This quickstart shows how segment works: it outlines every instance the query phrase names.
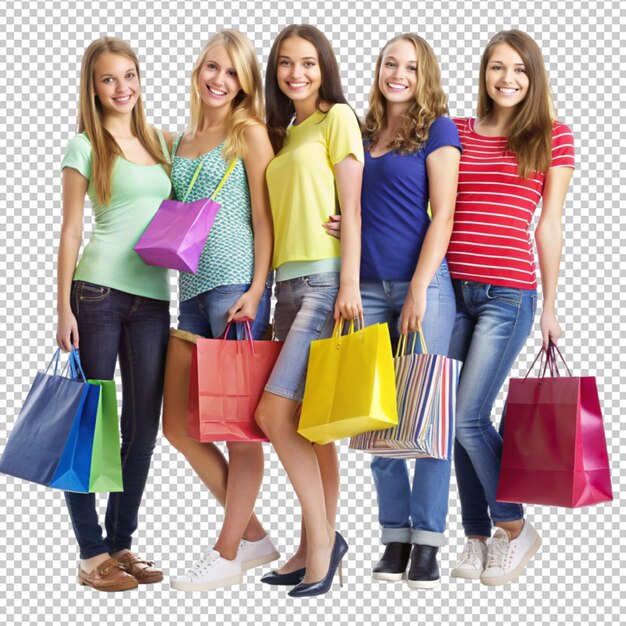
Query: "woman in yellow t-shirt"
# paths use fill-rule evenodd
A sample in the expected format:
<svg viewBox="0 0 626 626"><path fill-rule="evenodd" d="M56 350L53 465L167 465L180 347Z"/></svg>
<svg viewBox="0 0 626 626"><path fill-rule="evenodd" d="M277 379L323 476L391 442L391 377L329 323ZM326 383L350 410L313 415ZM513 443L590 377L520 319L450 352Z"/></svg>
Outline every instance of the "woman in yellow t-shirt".
<svg viewBox="0 0 626 626"><path fill-rule="evenodd" d="M302 506L303 527L300 549L280 570L269 573L261 579L268 584L298 585L289 592L291 596L320 595L330 590L335 571L347 549L347 544L334 529L339 479L337 457L334 445L314 446L297 434L297 415L303 396L310 342L331 335L334 318L354 319L362 313L359 289L360 231L360 197L363 161L363 148L358 120L343 96L337 63L330 43L320 31L310 25L290 25L279 34L271 49L266 78L266 100L268 127L276 156L269 164L266 175L274 224L275 238L273 265L276 270L276 288L275 333L285 343L257 410L256 419L273 444L290 479ZM325 234L321 224L338 209L342 210L343 222L341 243Z"/></svg>

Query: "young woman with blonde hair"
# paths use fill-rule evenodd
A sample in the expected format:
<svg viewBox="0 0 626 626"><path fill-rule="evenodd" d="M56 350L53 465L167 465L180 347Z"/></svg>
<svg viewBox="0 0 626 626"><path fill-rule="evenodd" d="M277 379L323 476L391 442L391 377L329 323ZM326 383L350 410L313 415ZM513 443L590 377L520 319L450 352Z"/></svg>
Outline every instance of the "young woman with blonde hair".
<svg viewBox="0 0 626 626"><path fill-rule="evenodd" d="M467 542L452 577L478 579L486 585L501 585L516 579L542 542L537 532L525 518L522 505L496 501L503 438L490 421L492 406L532 328L537 302L537 280L529 227L540 199L543 203L535 234L542 284L543 308L540 320L543 345L556 342L562 333L554 311L562 243L561 217L574 163L573 137L570 128L556 121L546 72L540 49L530 36L516 29L495 34L485 49L480 64L477 118L455 119L464 151L461 163L454 227L447 255L456 295L457 313L449 355L464 362L457 395L457 425L455 465ZM497 529L490 539L492 522Z"/></svg>
<svg viewBox="0 0 626 626"><path fill-rule="evenodd" d="M130 551L132 537L158 431L169 322L169 287L167 270L145 264L132 249L161 204L170 194L168 147L162 135L146 123L142 102L138 59L126 42L107 37L94 41L84 53L80 82L79 133L68 144L63 161L63 221L58 258L58 344L64 351L80 347L82 365L88 379L113 379L118 356L122 376L121 449L124 492L109 494L105 519L106 539L99 524L94 494L66 493L66 499L80 550L79 583L104 591L122 590L162 580L162 572ZM95 216L94 230L77 266L76 262L82 241L85 195L89 195Z"/></svg>
<svg viewBox="0 0 626 626"><path fill-rule="evenodd" d="M200 54L192 72L189 128L175 139L172 152L172 182L177 198L185 196L195 173L200 170L188 196L188 201L210 196L222 180L227 175L217 199L221 206L204 247L197 272L180 274L180 301L179 330L205 337L221 338L229 322L251 322L253 339L261 339L268 325L270 290L266 287L272 251L272 225L264 173L273 153L264 122L261 75L254 48L246 36L236 30L224 30L211 37ZM225 508L224 520L216 544L187 573L171 582L174 588L188 591L212 589L242 582L242 571L278 558L279 554L252 511L263 477L263 451L261 443L228 442L229 459L228 464L216 444L196 442L187 436L186 414L191 354L191 344L173 335L169 344L165 386L163 427L165 436L187 459L200 478ZM228 338L243 338L240 325ZM236 166L227 174L233 160Z"/></svg>
<svg viewBox="0 0 626 626"><path fill-rule="evenodd" d="M362 213L361 294L366 325L387 322L393 337L417 332L420 324L429 353L447 355L455 313L454 296L445 256L452 227L460 154L460 143L456 127L448 117L447 98L442 88L438 63L430 46L418 35L407 33L393 38L383 47L377 60L369 101L370 107L364 124L365 164L361 201ZM428 458L416 458L413 481L411 485L406 460L374 457L371 465L377 492L384 554L373 570L374 579L399 580L405 577L410 588L429 588L438 585L440 579L436 556L439 547L444 545L451 461ZM427 214L430 200L432 218Z"/></svg>

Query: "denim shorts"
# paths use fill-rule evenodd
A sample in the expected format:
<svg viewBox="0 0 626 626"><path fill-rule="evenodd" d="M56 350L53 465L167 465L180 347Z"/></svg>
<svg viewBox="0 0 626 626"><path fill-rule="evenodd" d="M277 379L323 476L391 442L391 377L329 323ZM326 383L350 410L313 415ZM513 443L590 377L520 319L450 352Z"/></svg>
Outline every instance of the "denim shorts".
<svg viewBox="0 0 626 626"><path fill-rule="evenodd" d="M249 284L232 284L219 286L191 298L180 303L180 311L178 321L178 329L209 338L222 338L227 325L228 311L249 288ZM251 324L252 335L253 339L261 339L265 334L269 321L271 297L271 288L267 285L258 306L256 318ZM233 324L229 332L229 338L244 339L244 324Z"/></svg>
<svg viewBox="0 0 626 626"><path fill-rule="evenodd" d="M274 316L274 331L278 340L285 342L271 375L266 385L265 390L279 396L298 401L303 400L310 345L312 341L331 336L334 324L333 313L339 286L340 272L324 272L277 282L275 292L277 301Z"/></svg>

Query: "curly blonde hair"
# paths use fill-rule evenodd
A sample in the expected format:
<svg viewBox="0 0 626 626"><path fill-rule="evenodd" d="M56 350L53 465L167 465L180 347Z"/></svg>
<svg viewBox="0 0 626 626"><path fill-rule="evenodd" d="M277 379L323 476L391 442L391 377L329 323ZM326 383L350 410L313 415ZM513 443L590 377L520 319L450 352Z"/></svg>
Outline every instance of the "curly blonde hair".
<svg viewBox="0 0 626 626"><path fill-rule="evenodd" d="M401 153L410 153L419 150L427 140L430 127L437 118L448 113L447 98L441 85L441 76L437 60L433 51L424 39L413 33L406 33L395 37L385 44L377 59L369 101L370 107L364 123L364 138L374 144L379 134L386 124L386 100L379 88L379 75L387 48L393 43L404 40L412 44L415 49L417 63L415 100L410 103L403 115L402 123L396 135L386 147Z"/></svg>

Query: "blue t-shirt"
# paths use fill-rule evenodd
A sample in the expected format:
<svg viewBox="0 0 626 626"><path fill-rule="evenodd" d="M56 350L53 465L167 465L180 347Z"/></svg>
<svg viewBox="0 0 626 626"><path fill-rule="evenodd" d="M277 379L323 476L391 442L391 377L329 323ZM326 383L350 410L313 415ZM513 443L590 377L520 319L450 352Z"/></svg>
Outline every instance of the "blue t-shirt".
<svg viewBox="0 0 626 626"><path fill-rule="evenodd" d="M392 151L375 158L366 149L361 199L362 225L361 278L372 280L411 280L417 264L423 240L430 222L427 210L429 199L429 190L426 166L426 159L429 154L444 146L452 146L462 150L456 125L447 117L440 117L431 125L426 143L415 153L402 154Z"/></svg>

